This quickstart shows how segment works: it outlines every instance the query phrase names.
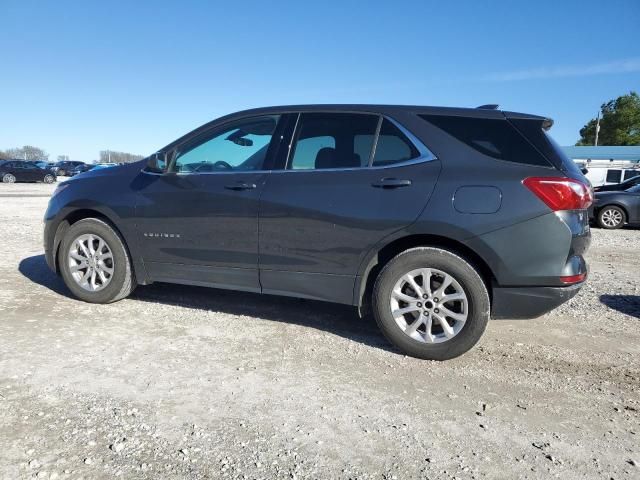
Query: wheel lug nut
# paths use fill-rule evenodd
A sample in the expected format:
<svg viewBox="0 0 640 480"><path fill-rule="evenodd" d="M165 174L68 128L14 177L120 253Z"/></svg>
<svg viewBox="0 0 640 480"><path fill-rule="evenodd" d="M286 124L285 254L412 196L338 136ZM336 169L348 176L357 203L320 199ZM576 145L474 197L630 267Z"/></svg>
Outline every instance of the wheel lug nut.
<svg viewBox="0 0 640 480"><path fill-rule="evenodd" d="M439 309L437 308L435 309L434 310L435 313L439 313Z"/></svg>
<svg viewBox="0 0 640 480"><path fill-rule="evenodd" d="M424 299L427 299L428 297L427 293L426 295L425 293L423 296Z"/></svg>
<svg viewBox="0 0 640 480"><path fill-rule="evenodd" d="M439 302L439 300L436 296L433 300L435 303Z"/></svg>
<svg viewBox="0 0 640 480"><path fill-rule="evenodd" d="M419 301L417 304L417 307L422 307L422 305Z"/></svg>

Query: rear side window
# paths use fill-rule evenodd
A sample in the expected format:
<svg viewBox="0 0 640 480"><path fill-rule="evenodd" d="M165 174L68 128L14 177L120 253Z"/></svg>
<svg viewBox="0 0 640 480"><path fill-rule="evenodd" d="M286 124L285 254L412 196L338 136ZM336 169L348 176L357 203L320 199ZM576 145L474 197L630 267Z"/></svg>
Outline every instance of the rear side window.
<svg viewBox="0 0 640 480"><path fill-rule="evenodd" d="M326 148L335 150L335 138L331 136L318 136L301 139L297 142L292 167L296 169L315 169L315 161L320 151Z"/></svg>
<svg viewBox="0 0 640 480"><path fill-rule="evenodd" d="M364 167L368 165L371 152L379 119L379 115L341 113L302 113L299 119L296 136L296 141L290 156L287 168L297 170L306 169L355 168Z"/></svg>
<svg viewBox="0 0 640 480"><path fill-rule="evenodd" d="M607 172L606 178L606 182L609 183L620 183L621 181L622 175L622 171L617 169L609 169Z"/></svg>
<svg viewBox="0 0 640 480"><path fill-rule="evenodd" d="M388 120L384 119L380 130L372 165L375 166L384 166L411 160L418 157L419 153L416 148L396 126Z"/></svg>
<svg viewBox="0 0 640 480"><path fill-rule="evenodd" d="M640 170L625 170L624 177L624 179L625 181L634 177L640 175Z"/></svg>
<svg viewBox="0 0 640 480"><path fill-rule="evenodd" d="M421 117L482 154L497 159L512 162L532 165L550 167L549 163L512 125L505 119L493 119L430 115L421 115Z"/></svg>

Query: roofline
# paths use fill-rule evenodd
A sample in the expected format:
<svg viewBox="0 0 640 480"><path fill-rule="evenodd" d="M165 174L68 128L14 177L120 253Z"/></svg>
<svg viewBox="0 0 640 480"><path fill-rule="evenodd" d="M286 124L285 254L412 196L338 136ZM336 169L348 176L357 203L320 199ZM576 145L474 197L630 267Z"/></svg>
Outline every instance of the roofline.
<svg viewBox="0 0 640 480"><path fill-rule="evenodd" d="M454 116L495 119L508 118L527 119L544 121L549 119L544 117L522 113L488 109L482 109L467 107L455 107L385 104L295 104L289 105L258 107L239 111L219 117L198 127L175 140L158 151L165 151L172 148L187 138L205 131L216 124L221 124L250 116L307 112L331 112L335 111L348 112L359 112L393 116L394 113L411 113L418 114Z"/></svg>

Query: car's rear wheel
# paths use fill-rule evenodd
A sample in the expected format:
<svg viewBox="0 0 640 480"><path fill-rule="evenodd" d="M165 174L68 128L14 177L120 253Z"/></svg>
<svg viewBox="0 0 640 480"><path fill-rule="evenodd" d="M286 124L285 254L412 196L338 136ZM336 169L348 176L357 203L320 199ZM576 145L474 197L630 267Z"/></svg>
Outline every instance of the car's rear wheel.
<svg viewBox="0 0 640 480"><path fill-rule="evenodd" d="M9 173L7 173L3 175L2 179L3 183L14 183L16 182L16 178L13 174Z"/></svg>
<svg viewBox="0 0 640 480"><path fill-rule="evenodd" d="M128 253L124 242L120 236L109 224L102 220L94 218L87 218L79 221L70 226L63 239L58 257L58 262L62 276L67 286L75 296L85 301L93 303L110 303L121 299L129 295L135 287L135 283Z"/></svg>
<svg viewBox="0 0 640 480"><path fill-rule="evenodd" d="M419 247L405 251L389 261L376 280L372 303L375 318L384 335L403 352L415 357L434 360L444 360L456 357L466 352L476 344L485 330L490 314L490 302L486 286L476 269L463 258L447 250L430 247Z"/></svg>
<svg viewBox="0 0 640 480"><path fill-rule="evenodd" d="M50 184L54 182L55 181L55 177L53 175L49 174L47 174L46 176L45 174L43 181L46 183Z"/></svg>
<svg viewBox="0 0 640 480"><path fill-rule="evenodd" d="M598 224L601 228L610 229L616 229L620 228L624 225L625 221L625 212L620 207L614 206L606 206L600 210L597 217Z"/></svg>

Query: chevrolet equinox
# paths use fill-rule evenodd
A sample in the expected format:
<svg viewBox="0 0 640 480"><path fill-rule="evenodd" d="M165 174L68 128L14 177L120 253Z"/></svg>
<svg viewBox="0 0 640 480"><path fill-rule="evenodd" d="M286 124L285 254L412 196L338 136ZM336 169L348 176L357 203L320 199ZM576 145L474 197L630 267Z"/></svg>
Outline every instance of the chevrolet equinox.
<svg viewBox="0 0 640 480"><path fill-rule="evenodd" d="M404 353L426 359L447 360L468 351L482 336L489 318L536 318L575 296L588 276L583 255L591 242L587 211L593 197L590 184L547 133L553 122L541 116L501 111L494 104L472 109L410 106L314 105L262 108L235 113L213 121L176 140L141 162L84 173L59 185L49 203L45 218L44 240L47 264L62 277L73 295L87 302L110 303L128 296L137 285L167 282L307 298L357 306L360 312L371 311L384 335Z"/></svg>

